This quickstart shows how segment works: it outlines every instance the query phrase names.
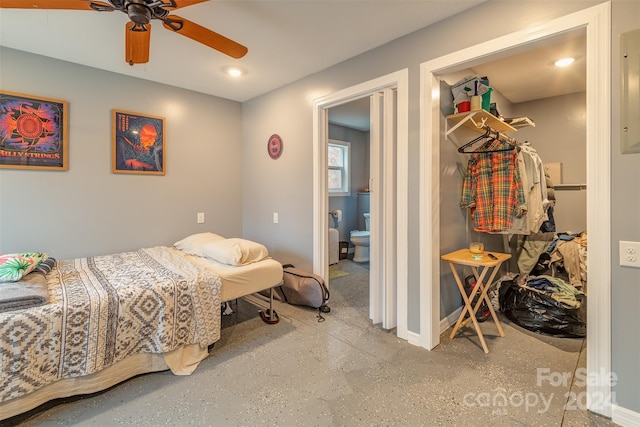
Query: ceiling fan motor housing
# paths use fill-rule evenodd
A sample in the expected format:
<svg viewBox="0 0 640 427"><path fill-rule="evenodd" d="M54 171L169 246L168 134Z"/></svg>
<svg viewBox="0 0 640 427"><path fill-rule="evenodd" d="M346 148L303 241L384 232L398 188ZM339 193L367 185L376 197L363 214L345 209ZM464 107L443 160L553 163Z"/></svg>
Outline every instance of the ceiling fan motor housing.
<svg viewBox="0 0 640 427"><path fill-rule="evenodd" d="M131 0L126 5L128 17L138 26L148 25L151 19L151 11L144 0Z"/></svg>

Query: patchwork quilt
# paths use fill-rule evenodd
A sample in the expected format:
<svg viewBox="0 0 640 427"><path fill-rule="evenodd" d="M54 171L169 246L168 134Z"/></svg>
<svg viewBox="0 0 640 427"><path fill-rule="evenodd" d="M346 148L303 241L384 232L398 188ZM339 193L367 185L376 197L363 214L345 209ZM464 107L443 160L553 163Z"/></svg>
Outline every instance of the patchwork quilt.
<svg viewBox="0 0 640 427"><path fill-rule="evenodd" d="M58 261L55 267L47 276L50 298L47 305L0 314L0 403L27 394L59 379L83 376L97 372L131 355L139 353L165 353L187 344L199 343L204 348L220 338L221 281L216 273L193 264L175 248L160 246L111 255Z"/></svg>

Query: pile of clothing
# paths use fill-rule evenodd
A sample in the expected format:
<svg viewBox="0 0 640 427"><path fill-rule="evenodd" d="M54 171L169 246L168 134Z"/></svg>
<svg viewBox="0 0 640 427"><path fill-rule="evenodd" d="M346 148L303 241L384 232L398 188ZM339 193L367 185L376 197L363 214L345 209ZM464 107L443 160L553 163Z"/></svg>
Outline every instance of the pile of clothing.
<svg viewBox="0 0 640 427"><path fill-rule="evenodd" d="M586 296L581 290L559 278L544 275L538 276L529 276L525 273L500 283L499 294L500 309L509 320L522 327L532 331L555 336L566 337L577 337L581 338L586 336L586 311L583 303Z"/></svg>

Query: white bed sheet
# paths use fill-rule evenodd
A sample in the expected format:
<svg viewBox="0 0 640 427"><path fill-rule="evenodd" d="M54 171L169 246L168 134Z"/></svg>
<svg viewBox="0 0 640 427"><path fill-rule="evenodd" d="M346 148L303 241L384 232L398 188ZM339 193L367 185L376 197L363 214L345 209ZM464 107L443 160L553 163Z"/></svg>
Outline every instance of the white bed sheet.
<svg viewBox="0 0 640 427"><path fill-rule="evenodd" d="M280 285L283 279L283 268L281 263L271 258L268 258L251 264L240 266L232 266L218 263L210 259L191 255L187 255L194 262L212 269L219 275L222 285L222 302L229 301L267 289Z"/></svg>

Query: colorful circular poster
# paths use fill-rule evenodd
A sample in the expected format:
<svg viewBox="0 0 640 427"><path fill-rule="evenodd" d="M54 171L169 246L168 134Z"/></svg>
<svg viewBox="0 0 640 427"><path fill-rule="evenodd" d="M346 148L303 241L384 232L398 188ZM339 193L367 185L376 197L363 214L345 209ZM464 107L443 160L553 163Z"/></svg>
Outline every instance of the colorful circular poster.
<svg viewBox="0 0 640 427"><path fill-rule="evenodd" d="M277 159L281 156L283 149L283 142L280 136L275 134L269 138L268 145L268 150L269 156L273 159Z"/></svg>

